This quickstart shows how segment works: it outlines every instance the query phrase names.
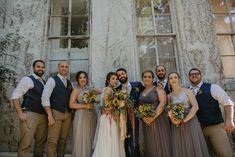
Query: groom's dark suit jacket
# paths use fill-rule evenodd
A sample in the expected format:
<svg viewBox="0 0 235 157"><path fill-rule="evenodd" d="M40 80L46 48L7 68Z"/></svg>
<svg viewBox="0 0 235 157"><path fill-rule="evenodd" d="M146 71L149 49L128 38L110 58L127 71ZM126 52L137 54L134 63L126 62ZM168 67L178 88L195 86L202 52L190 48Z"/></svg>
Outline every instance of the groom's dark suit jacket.
<svg viewBox="0 0 235 157"><path fill-rule="evenodd" d="M133 130L131 123L130 117L128 114L127 123L127 133L130 137L131 138L126 138L125 143L125 147L126 157L139 157L140 155L139 148L139 144L138 140L139 136L139 121L137 117L135 117L135 129ZM132 89L131 87L130 95L131 99L135 101L134 106L135 107L137 107L139 103L139 96L141 92L144 88L141 82L130 82ZM122 89L122 85L121 85L116 88L117 90L121 90Z"/></svg>

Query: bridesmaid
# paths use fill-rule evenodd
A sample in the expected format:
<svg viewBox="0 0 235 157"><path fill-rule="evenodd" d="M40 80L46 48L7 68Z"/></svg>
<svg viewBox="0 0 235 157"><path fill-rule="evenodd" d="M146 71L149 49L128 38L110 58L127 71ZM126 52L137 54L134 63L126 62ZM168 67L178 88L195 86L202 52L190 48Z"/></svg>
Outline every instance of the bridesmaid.
<svg viewBox="0 0 235 157"><path fill-rule="evenodd" d="M195 115L198 109L198 105L194 95L193 94L189 89L183 88L180 85L180 77L178 73L174 72L173 72L168 75L168 80L170 87L172 91L171 92L168 96L169 102L174 105L175 104L184 104L185 118L181 121L174 118L171 111L167 112L171 120L172 124L172 141L173 157L209 157L209 155L203 134L198 120L196 116Z"/></svg>
<svg viewBox="0 0 235 157"><path fill-rule="evenodd" d="M72 157L91 157L92 153L92 146L94 138L96 126L96 114L94 109L93 104L82 104L78 101L81 96L86 92L91 91L95 93L96 94L100 94L101 92L100 90L95 88L91 88L87 85L88 83L88 77L87 73L83 71L79 71L76 76L76 79L78 86L73 89L70 99L70 108L74 109L76 110L75 115L73 122L73 140Z"/></svg>
<svg viewBox="0 0 235 157"><path fill-rule="evenodd" d="M156 110L156 115L153 117L146 117L143 119L144 123L143 125L143 129L145 148L145 152L144 157L172 157L171 150L171 136L169 118L168 120L167 114L165 114L164 110L166 102L166 94L164 90L153 85L153 81L154 75L152 71L151 70L147 70L142 73L142 79L144 83L144 89L141 93L139 98L139 102L143 102L144 103L153 105L153 106Z"/></svg>

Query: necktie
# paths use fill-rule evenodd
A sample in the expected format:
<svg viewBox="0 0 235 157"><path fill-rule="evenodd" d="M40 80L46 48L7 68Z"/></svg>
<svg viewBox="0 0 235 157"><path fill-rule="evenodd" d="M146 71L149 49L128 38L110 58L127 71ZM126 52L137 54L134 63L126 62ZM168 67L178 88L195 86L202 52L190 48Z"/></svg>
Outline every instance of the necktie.
<svg viewBox="0 0 235 157"><path fill-rule="evenodd" d="M44 83L42 79L42 78L39 77L38 79L44 86Z"/></svg>
<svg viewBox="0 0 235 157"><path fill-rule="evenodd" d="M64 84L66 88L67 86L67 79L65 78L61 79L63 80L63 84Z"/></svg>
<svg viewBox="0 0 235 157"><path fill-rule="evenodd" d="M196 96L197 92L197 88L199 87L195 86L197 87L192 87L191 89L192 93Z"/></svg>

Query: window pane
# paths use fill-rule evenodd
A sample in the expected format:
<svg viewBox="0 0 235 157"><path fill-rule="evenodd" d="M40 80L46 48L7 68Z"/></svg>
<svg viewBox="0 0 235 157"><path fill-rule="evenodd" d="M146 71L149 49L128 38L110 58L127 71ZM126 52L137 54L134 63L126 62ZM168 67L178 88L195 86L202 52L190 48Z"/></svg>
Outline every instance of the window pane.
<svg viewBox="0 0 235 157"><path fill-rule="evenodd" d="M170 13L169 2L169 0L154 0L154 9L155 15L159 14Z"/></svg>
<svg viewBox="0 0 235 157"><path fill-rule="evenodd" d="M89 13L89 0L72 0L72 15L88 15Z"/></svg>
<svg viewBox="0 0 235 157"><path fill-rule="evenodd" d="M231 13L231 18L232 24L233 32L235 32L235 14L232 14ZM235 13L235 7L234 9L234 13Z"/></svg>
<svg viewBox="0 0 235 157"><path fill-rule="evenodd" d="M54 39L50 40L51 42L51 48L54 49L61 49L68 48L68 39Z"/></svg>
<svg viewBox="0 0 235 157"><path fill-rule="evenodd" d="M152 14L151 11L152 13L151 8L151 1L149 0L136 0L136 11L137 15L143 14L141 15L146 14L151 15Z"/></svg>
<svg viewBox="0 0 235 157"><path fill-rule="evenodd" d="M87 48L88 46L88 40L76 39L72 39L71 42L71 48Z"/></svg>
<svg viewBox="0 0 235 157"><path fill-rule="evenodd" d="M50 54L50 58L48 59L53 60L68 59L68 48L67 50L68 43L68 39L51 39L53 40L49 40L50 44L51 53Z"/></svg>
<svg viewBox="0 0 235 157"><path fill-rule="evenodd" d="M137 30L137 34L154 34L153 20L152 16L138 16L137 19L137 25L136 23Z"/></svg>
<svg viewBox="0 0 235 157"><path fill-rule="evenodd" d="M52 15L68 15L69 7L69 0L52 0L51 3L52 3L51 6L52 11Z"/></svg>
<svg viewBox="0 0 235 157"><path fill-rule="evenodd" d="M156 58L156 54L155 47L154 38L139 38L138 41L138 47L139 57L142 58Z"/></svg>
<svg viewBox="0 0 235 157"><path fill-rule="evenodd" d="M88 67L89 63L88 65L88 60L71 60L70 63L70 77L71 81L75 81L76 73L81 70L88 72Z"/></svg>
<svg viewBox="0 0 235 157"><path fill-rule="evenodd" d="M72 17L71 22L71 35L87 35L88 33L88 17L82 16L84 17Z"/></svg>
<svg viewBox="0 0 235 157"><path fill-rule="evenodd" d="M235 77L235 56L231 57L222 57L222 62L225 76L228 77Z"/></svg>
<svg viewBox="0 0 235 157"><path fill-rule="evenodd" d="M141 73L145 70L150 70L154 71L157 64L156 63L156 59L150 58L139 58L140 66L140 73Z"/></svg>
<svg viewBox="0 0 235 157"><path fill-rule="evenodd" d="M227 7L226 4L226 0L211 0L212 8L212 12L215 13L228 13Z"/></svg>
<svg viewBox="0 0 235 157"><path fill-rule="evenodd" d="M57 75L58 71L57 66L58 68L58 62L60 61L53 61L49 62L49 67L48 65L49 69L49 77Z"/></svg>
<svg viewBox="0 0 235 157"><path fill-rule="evenodd" d="M235 55L234 50L234 49L231 37L230 35L218 35L218 40L220 48L221 55Z"/></svg>
<svg viewBox="0 0 235 157"><path fill-rule="evenodd" d="M232 36L233 44L235 46L235 35ZM235 47L234 48L235 51Z"/></svg>
<svg viewBox="0 0 235 157"><path fill-rule="evenodd" d="M68 17L51 17L50 31L49 35L52 36L66 36L68 33Z"/></svg>
<svg viewBox="0 0 235 157"><path fill-rule="evenodd" d="M217 33L229 33L231 32L230 19L228 14L216 14L215 16L214 14L215 25Z"/></svg>
<svg viewBox="0 0 235 157"><path fill-rule="evenodd" d="M171 33L172 31L171 19L170 15L157 15L159 16L155 16L156 27L156 31L159 33Z"/></svg>
<svg viewBox="0 0 235 157"><path fill-rule="evenodd" d="M89 58L88 49L88 40L83 40L73 39L71 42L71 47L72 45L70 57L72 59L87 59Z"/></svg>
<svg viewBox="0 0 235 157"><path fill-rule="evenodd" d="M172 59L160 59L159 61L160 63L158 64L163 65L166 67L168 73L177 71L176 66L176 62L175 58L170 58Z"/></svg>
<svg viewBox="0 0 235 157"><path fill-rule="evenodd" d="M157 38L157 43L158 53L160 58L163 57L175 57L174 50L174 38L170 37L159 37L161 38Z"/></svg>

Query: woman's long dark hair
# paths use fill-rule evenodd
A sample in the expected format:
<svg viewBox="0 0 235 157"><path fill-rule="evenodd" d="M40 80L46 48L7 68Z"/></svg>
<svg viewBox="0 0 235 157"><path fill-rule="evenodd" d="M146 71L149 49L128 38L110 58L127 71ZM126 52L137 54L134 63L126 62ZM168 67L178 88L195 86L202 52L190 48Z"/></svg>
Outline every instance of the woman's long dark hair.
<svg viewBox="0 0 235 157"><path fill-rule="evenodd" d="M86 80L87 80L86 84L88 84L88 74L84 71L78 71L76 75L76 79L78 86L79 84L79 78L81 74L84 74L86 76Z"/></svg>
<svg viewBox="0 0 235 157"><path fill-rule="evenodd" d="M109 84L109 82L111 78L114 74L116 76L118 75L114 72L109 72L106 76L105 86L106 88Z"/></svg>

